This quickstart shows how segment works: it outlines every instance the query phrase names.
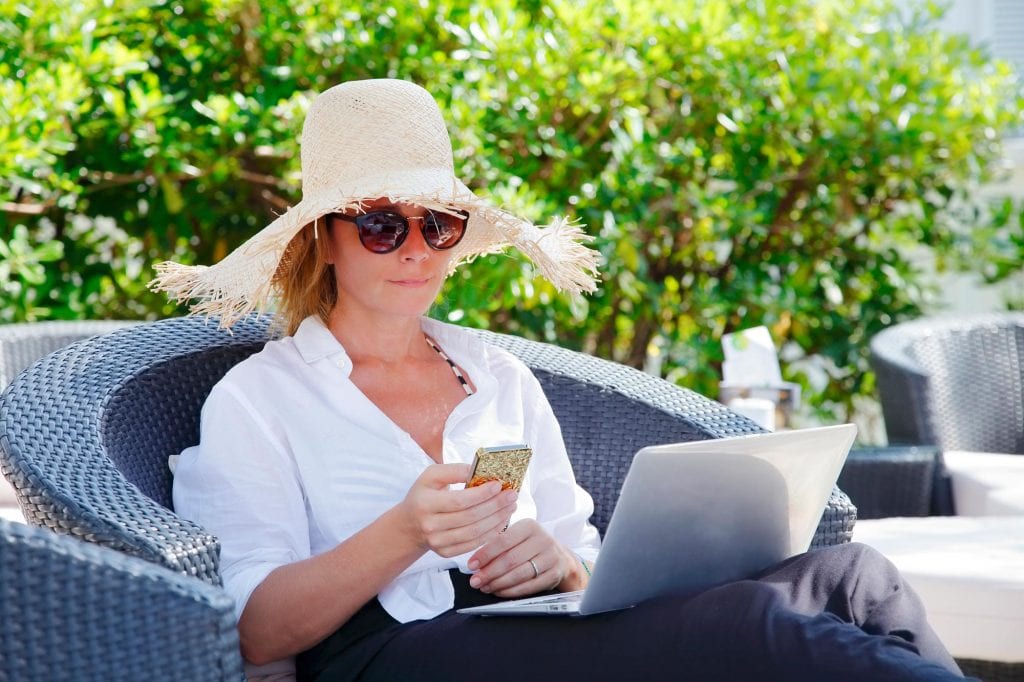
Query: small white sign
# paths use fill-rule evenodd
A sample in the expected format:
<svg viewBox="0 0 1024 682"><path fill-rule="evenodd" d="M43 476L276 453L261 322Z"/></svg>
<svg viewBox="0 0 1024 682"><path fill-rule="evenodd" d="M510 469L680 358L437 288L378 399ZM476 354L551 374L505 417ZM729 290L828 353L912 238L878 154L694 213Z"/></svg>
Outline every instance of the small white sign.
<svg viewBox="0 0 1024 682"><path fill-rule="evenodd" d="M740 384L748 386L776 386L782 383L781 371L776 350L767 327L760 326L724 335L722 339L724 358L722 369L724 382Z"/></svg>

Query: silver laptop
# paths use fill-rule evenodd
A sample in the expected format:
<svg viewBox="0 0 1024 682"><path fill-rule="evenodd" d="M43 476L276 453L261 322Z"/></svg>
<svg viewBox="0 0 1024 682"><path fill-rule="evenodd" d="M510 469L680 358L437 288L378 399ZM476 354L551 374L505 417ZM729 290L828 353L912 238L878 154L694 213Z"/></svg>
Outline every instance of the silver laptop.
<svg viewBox="0 0 1024 682"><path fill-rule="evenodd" d="M808 549L832 489L856 435L856 425L842 425L641 448L633 460L605 535L601 552L586 591L501 602L487 606L459 609L459 613L486 615L586 615L622 609L663 594L695 592L752 575L769 566Z"/></svg>

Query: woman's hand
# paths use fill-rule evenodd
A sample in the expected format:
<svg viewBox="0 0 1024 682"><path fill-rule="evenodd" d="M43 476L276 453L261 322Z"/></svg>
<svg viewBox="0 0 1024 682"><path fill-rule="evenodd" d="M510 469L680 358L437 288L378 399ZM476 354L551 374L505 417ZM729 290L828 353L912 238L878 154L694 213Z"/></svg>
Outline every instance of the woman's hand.
<svg viewBox="0 0 1024 682"><path fill-rule="evenodd" d="M504 598L521 597L556 588L563 591L583 589L587 582L577 557L554 539L534 519L523 519L489 541L471 557L468 564L470 569L477 571L469 582L473 587Z"/></svg>
<svg viewBox="0 0 1024 682"><path fill-rule="evenodd" d="M407 533L417 545L426 550L431 550L444 557L453 557L479 547L491 536L496 535L506 526L515 508L517 493L511 490L501 491L501 483L494 481L470 489L450 490L448 484L465 482L470 474L470 466L466 464L436 464L428 467L413 484L402 503L396 507Z"/></svg>

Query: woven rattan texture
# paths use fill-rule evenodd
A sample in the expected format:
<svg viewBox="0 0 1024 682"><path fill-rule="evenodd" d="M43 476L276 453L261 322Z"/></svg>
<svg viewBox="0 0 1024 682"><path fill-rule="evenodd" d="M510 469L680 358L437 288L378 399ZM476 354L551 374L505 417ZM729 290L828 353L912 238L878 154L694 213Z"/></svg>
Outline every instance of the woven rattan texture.
<svg viewBox="0 0 1024 682"><path fill-rule="evenodd" d="M936 474L935 469L941 464L937 449L932 447L901 447L897 448L868 448L851 451L839 477L839 485L849 495L856 505L859 519L882 518L896 516L928 516L932 510L933 487Z"/></svg>
<svg viewBox="0 0 1024 682"><path fill-rule="evenodd" d="M107 333L128 325L137 323L124 321L51 321L45 322L6 324L0 325L0 390L7 386L19 372L48 353L85 338Z"/></svg>
<svg viewBox="0 0 1024 682"><path fill-rule="evenodd" d="M890 442L934 444L946 450L965 450L1012 453L1024 453L1024 313L1002 313L953 318L927 318L897 325L882 332L872 340L871 353Z"/></svg>
<svg viewBox="0 0 1024 682"><path fill-rule="evenodd" d="M53 353L21 374L0 397L0 469L13 484L28 522L68 533L163 565L219 585L217 540L194 524L174 515L165 505L168 500L167 456L198 440L196 422L207 390L230 365L263 346L268 322L253 320L232 335L196 319L177 319L138 326L83 341ZM174 376L167 384L153 380ZM134 396L138 405L125 401Z"/></svg>
<svg viewBox="0 0 1024 682"><path fill-rule="evenodd" d="M232 601L223 591L149 563L44 530L0 520L0 681L133 681L153 678L192 681L241 679L242 668Z"/></svg>
<svg viewBox="0 0 1024 682"><path fill-rule="evenodd" d="M179 356L170 361L153 366L123 385L106 406L101 439L106 445L106 453L120 472L146 495L166 507L171 508L171 476L166 457L199 442L199 410L213 386L231 367L263 347L261 341L209 348L201 352ZM157 457L140 458L138 454L141 443Z"/></svg>
<svg viewBox="0 0 1024 682"><path fill-rule="evenodd" d="M167 457L198 441L198 417L209 388L234 364L263 346L270 321L251 317L236 325L230 334L195 317L161 321L82 342L52 354L20 376L0 398L0 467L14 484L28 521L139 556L183 573L219 584L217 539L170 511ZM633 454L641 445L757 432L759 427L711 400L630 368L546 344L481 332L486 340L509 349L535 370L560 420L578 477L597 502L595 521L604 530ZM837 489L823 517L815 545L843 543L850 539L856 510Z"/></svg>

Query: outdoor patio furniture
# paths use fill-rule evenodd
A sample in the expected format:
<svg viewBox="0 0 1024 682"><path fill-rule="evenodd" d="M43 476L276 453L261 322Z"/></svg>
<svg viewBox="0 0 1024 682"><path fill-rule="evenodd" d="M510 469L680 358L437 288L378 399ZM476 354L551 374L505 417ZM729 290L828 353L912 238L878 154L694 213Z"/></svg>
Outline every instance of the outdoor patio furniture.
<svg viewBox="0 0 1024 682"><path fill-rule="evenodd" d="M955 508L959 516L1024 516L1024 457L1010 454L950 451L943 454L951 482ZM1024 550L1024 535L1022 535L1022 550Z"/></svg>
<svg viewBox="0 0 1024 682"><path fill-rule="evenodd" d="M124 326L138 323L120 320L102 321L91 320L85 321L61 321L0 324L0 392L10 383L18 373L46 354L76 341L93 336L107 333ZM14 507L16 497L6 480L0 479L0 508Z"/></svg>
<svg viewBox="0 0 1024 682"><path fill-rule="evenodd" d="M148 679L204 681L241 680L242 666L231 598L221 590L144 561L46 530L0 520L0 680L35 680L51 682L131 682Z"/></svg>
<svg viewBox="0 0 1024 682"><path fill-rule="evenodd" d="M853 539L873 546L893 562L922 599L931 625L965 673L988 682L1024 682L1024 516L976 517L932 517L923 518L892 518L858 521Z"/></svg>
<svg viewBox="0 0 1024 682"><path fill-rule="evenodd" d="M0 390L6 387L18 373L46 354L82 339L110 332L125 326L139 323L122 320L90 320L82 321L62 320L39 322L0 324Z"/></svg>
<svg viewBox="0 0 1024 682"><path fill-rule="evenodd" d="M890 517L903 512L892 503L894 499L931 500L929 518L881 518L859 522L854 539L873 545L893 561L921 596L933 626L966 672L989 681L1024 680L1024 554L1024 458L1017 456L1024 453L1024 313L993 313L973 316L926 318L896 325L872 338L870 350L889 439L897 447L881 448L860 463L861 481L850 484L851 489L862 489L870 476L880 481L885 467L887 493L871 516ZM927 476L923 467L932 456L935 476Z"/></svg>
<svg viewBox="0 0 1024 682"><path fill-rule="evenodd" d="M922 598L932 626L966 673L990 682L1024 682L1024 456L958 451L942 452L958 516L909 517L926 515L932 480L927 470L938 451L934 446L880 448L881 458L861 457L860 465L874 469L858 472L859 479L848 488L855 504L865 500L869 518L858 519L853 539L874 546L891 560ZM874 495L859 495L872 480L878 485Z"/></svg>
<svg viewBox="0 0 1024 682"><path fill-rule="evenodd" d="M895 325L876 335L870 343L871 363L875 371L889 443L937 445L940 449L1024 454L1024 313L993 313L972 316L925 318Z"/></svg>
<svg viewBox="0 0 1024 682"><path fill-rule="evenodd" d="M13 482L28 522L72 534L219 585L217 538L171 511L171 478L166 459L198 441L200 408L213 384L233 365L261 348L267 339L268 319L250 317L226 332L199 318L171 319L122 330L70 346L51 355L18 378L0 398L0 469ZM487 341L508 349L528 364L539 378L557 414L580 483L594 496L596 510L593 519L599 530L605 528L632 455L642 445L755 433L761 429L718 403L636 370L572 351L511 336L479 332ZM856 511L838 487L832 494L815 537L814 546L844 543L850 539Z"/></svg>
<svg viewBox="0 0 1024 682"><path fill-rule="evenodd" d="M872 448L851 456L853 478L843 475L839 480L857 505L863 504L866 514L857 521L853 540L871 545L892 561L922 598L931 624L966 673L990 682L1024 682L1024 456L947 450L940 454L936 446ZM933 482L931 468L943 461L958 515L928 516Z"/></svg>
<svg viewBox="0 0 1024 682"><path fill-rule="evenodd" d="M895 516L929 516L934 508L933 495L941 462L941 454L936 446L890 446L886 447L856 447L851 450L839 476L838 484L851 498L858 510L858 521Z"/></svg>

